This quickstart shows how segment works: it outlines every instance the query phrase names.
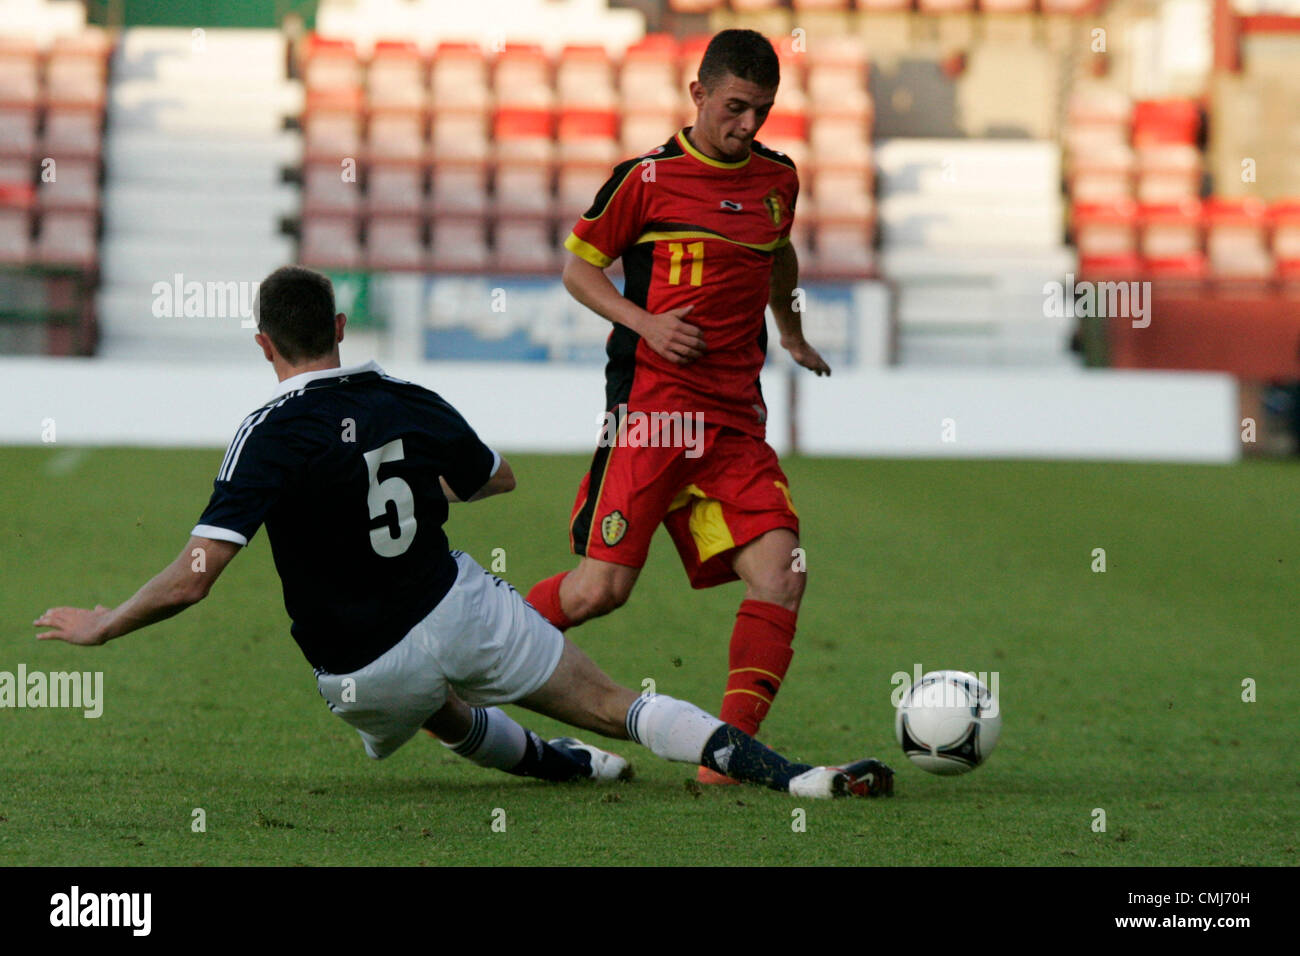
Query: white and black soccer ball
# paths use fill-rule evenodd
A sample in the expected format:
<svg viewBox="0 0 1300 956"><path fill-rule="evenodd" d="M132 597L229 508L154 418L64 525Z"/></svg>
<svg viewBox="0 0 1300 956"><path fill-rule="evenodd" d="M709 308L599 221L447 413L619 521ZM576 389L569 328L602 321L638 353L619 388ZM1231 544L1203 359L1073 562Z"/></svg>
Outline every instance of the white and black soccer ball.
<svg viewBox="0 0 1300 956"><path fill-rule="evenodd" d="M906 756L921 769L940 775L954 775L969 772L982 763L996 746L1002 723L999 703L986 685L972 674L954 670L927 672L903 694L897 709L895 724L896 736Z"/></svg>

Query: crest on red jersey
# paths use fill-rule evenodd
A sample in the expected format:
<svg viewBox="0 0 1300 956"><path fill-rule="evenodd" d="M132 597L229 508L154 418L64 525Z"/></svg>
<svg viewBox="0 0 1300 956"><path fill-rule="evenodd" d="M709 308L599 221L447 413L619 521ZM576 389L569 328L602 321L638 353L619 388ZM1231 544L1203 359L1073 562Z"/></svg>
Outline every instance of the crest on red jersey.
<svg viewBox="0 0 1300 956"><path fill-rule="evenodd" d="M783 206L776 189L774 189L765 196L763 201L773 224L779 226L783 217Z"/></svg>
<svg viewBox="0 0 1300 956"><path fill-rule="evenodd" d="M612 547L622 540L628 528L628 523L619 510L613 510L602 519L601 526L602 539L607 547Z"/></svg>

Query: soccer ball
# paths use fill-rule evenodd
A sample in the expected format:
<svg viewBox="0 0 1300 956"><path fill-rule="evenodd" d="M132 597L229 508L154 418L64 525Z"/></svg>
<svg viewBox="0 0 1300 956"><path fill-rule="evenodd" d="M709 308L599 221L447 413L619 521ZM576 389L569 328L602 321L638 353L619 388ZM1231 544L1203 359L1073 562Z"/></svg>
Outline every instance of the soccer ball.
<svg viewBox="0 0 1300 956"><path fill-rule="evenodd" d="M1001 728L1000 706L988 687L972 674L953 670L927 672L904 693L897 710L895 724L896 736L907 757L922 770L941 775L954 775L968 772L983 762L995 747Z"/></svg>

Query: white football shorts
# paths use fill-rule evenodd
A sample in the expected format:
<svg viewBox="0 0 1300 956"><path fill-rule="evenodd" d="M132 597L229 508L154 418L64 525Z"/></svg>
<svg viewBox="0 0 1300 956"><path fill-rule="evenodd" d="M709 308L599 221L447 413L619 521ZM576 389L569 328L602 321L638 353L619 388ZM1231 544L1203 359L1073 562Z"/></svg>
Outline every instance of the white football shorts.
<svg viewBox="0 0 1300 956"><path fill-rule="evenodd" d="M332 711L358 730L370 758L382 759L406 742L447 702L449 686L470 706L489 706L514 702L535 692L550 678L561 658L564 636L529 605L512 586L486 571L465 552L450 552L460 568L456 581L438 605L397 644L362 669L340 675L317 670L318 689Z"/></svg>

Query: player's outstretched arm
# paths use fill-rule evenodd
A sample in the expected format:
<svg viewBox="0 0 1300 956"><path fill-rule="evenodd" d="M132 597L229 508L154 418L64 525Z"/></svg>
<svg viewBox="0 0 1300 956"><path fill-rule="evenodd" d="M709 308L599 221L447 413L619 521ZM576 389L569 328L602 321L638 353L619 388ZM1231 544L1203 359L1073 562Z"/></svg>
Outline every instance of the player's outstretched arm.
<svg viewBox="0 0 1300 956"><path fill-rule="evenodd" d="M818 375L830 375L831 371L828 365L816 350L804 338L800 313L794 308L794 299L798 281L798 264L797 255L792 245L788 244L774 251L770 282L769 301L780 335L781 344L798 364L813 371Z"/></svg>
<svg viewBox="0 0 1300 956"><path fill-rule="evenodd" d="M174 615L203 599L225 567L240 549L239 544L193 536L176 560L139 589L135 595L116 608L97 606L93 609L66 607L51 608L33 622L34 626L53 628L36 636L40 640L56 639L79 645L98 645Z"/></svg>
<svg viewBox="0 0 1300 956"><path fill-rule="evenodd" d="M467 500L471 502L477 501L487 497L511 491L516 487L516 480L508 461L502 456L497 470L482 487ZM439 478L444 494L450 502L462 502L443 477Z"/></svg>
<svg viewBox="0 0 1300 956"><path fill-rule="evenodd" d="M563 281L566 289L578 302L610 321L627 327L638 334L655 353L675 364L684 365L701 357L707 348L699 328L684 321L693 306L679 307L660 314L651 314L623 297L601 269L576 255L570 254L563 273Z"/></svg>

